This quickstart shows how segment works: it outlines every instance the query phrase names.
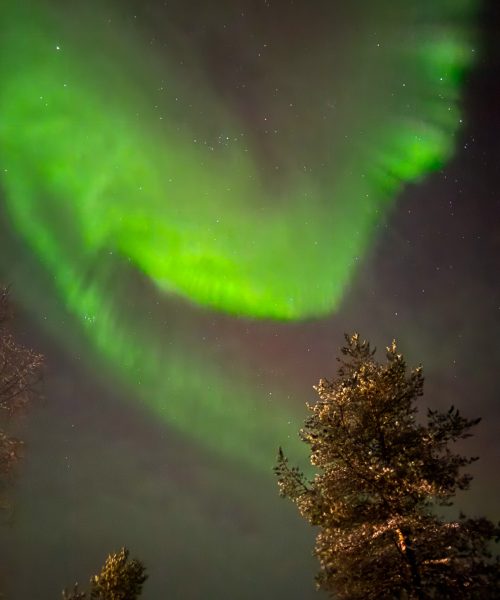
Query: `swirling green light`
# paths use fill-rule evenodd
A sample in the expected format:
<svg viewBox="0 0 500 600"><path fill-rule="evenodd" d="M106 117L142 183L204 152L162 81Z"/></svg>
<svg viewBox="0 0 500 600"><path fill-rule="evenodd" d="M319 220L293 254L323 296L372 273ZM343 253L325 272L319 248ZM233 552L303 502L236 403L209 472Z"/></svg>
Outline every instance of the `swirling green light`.
<svg viewBox="0 0 500 600"><path fill-rule="evenodd" d="M130 262L161 289L217 310L256 318L299 319L327 314L338 306L360 258L365 253L377 225L401 186L442 165L452 152L459 121L460 79L473 58L469 27L474 1L401 2L395 10L392 0L379 0L364 14L356 2L357 33L341 47L327 39L316 45L311 58L296 52L292 66L270 63L271 85L261 84L262 122L253 130L218 92L194 56L187 78L168 53L157 53L114 11L112 20L101 3L72 4L66 9L39 2L4 3L0 10L0 160L5 201L10 220L54 279L54 285L68 308L85 327L94 345L167 420L207 441L215 427L204 418L210 414L219 429L237 423L226 444L238 445L241 433L250 443L258 427L251 423L251 399L229 410L210 393L197 421L192 410L165 398L186 384L188 363L179 349L165 355L151 332L147 335L130 326L131 317L116 319L118 298L110 299L106 278L92 276L101 262L113 269L113 257ZM207 365L191 392L199 394L208 380L214 389L223 376ZM265 438L281 426L278 411L267 423ZM288 91L284 98L269 89Z"/></svg>
<svg viewBox="0 0 500 600"><path fill-rule="evenodd" d="M452 151L453 135L458 126L458 78L471 57L464 26L450 25L443 19L461 11L437 1L433 25L409 42L386 33L380 37L388 49L377 47L375 39L363 39L352 60L364 54L364 65L343 65L351 70L352 91L339 115L325 122L325 132L317 131L318 144L329 143L330 162L320 171L314 149L308 151L311 167L300 173L291 165L277 186L268 185L248 145L245 132L210 89L196 91L203 101L196 100L166 58L152 57L125 27L119 34L81 15L79 37L69 16L40 15L34 5L24 12L7 4L2 10L2 74L0 148L8 207L20 231L30 229L27 235L42 260L64 274L67 252L79 252L90 259L104 248L125 255L159 285L205 305L236 314L291 319L324 314L337 306L358 257L362 255L387 202L401 185L442 164ZM200 115L190 121L190 114L199 111L211 124L200 125ZM213 132L223 132L226 144L215 144ZM335 86L326 81L324 95L337 94ZM28 223L28 214L37 214L37 224ZM169 91L155 94L161 81ZM280 140L275 145L283 155L286 151ZM70 293L70 286L61 282L64 294ZM404 33L409 18L402 15ZM344 134L346 120L353 130ZM293 130L283 133L293 141ZM181 107L175 107L181 95L184 99ZM337 129L346 139L337 140ZM385 74L385 83L375 80Z"/></svg>

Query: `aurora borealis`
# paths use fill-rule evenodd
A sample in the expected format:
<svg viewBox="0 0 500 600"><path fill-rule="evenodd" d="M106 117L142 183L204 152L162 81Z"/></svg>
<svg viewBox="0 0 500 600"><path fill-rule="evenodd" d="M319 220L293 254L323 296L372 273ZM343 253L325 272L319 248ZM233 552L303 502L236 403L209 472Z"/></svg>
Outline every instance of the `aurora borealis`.
<svg viewBox="0 0 500 600"><path fill-rule="evenodd" d="M259 48L269 55L249 96L263 110L254 123L244 118L242 106L232 106L228 92L205 81L210 75L189 56L189 83L166 51L159 56L123 19L99 6L44 8L39 2L3 7L3 33L2 144L3 177L9 210L18 229L30 240L42 263L56 273L56 285L80 318L99 312L103 300L94 293L83 294L77 283L82 266L102 260L102 253L116 253L129 261L160 287L216 309L257 318L297 319L329 313L338 306L357 259L363 255L375 224L403 183L414 180L443 164L453 150L453 137L460 124L458 102L462 75L473 59L470 21L474 3L469 0L458 3L436 3L431 23L407 41L404 30L418 27L421 16L408 8L393 15L401 28L391 32L366 18L353 40L321 40L311 45L310 56L300 57L300 47L292 51L293 79L279 60L288 49L279 38ZM217 26L206 25L206 36L214 43L227 43ZM363 3L355 5L349 18L355 18ZM380 2L382 14L393 3Z"/></svg>
<svg viewBox="0 0 500 600"><path fill-rule="evenodd" d="M165 400L172 389L186 388L187 368L176 344L172 352L162 353L154 336L133 324L139 317L131 313L117 319L120 309L107 282L118 261L127 261L161 289L221 311L257 318L301 319L334 311L373 235L373 227L383 217L404 182L415 180L441 165L450 155L460 121L458 103L462 71L472 63L471 20L472 1L451 10L458 24L449 25L450 6L435 6L434 22L402 46L404 31L418 26L420 14L400 12L401 29L372 33L375 23L366 16L353 40L320 39L311 46L311 56L294 60L293 76L282 62L288 47L275 33L272 44L264 42L267 24L256 22L257 48L269 55L249 92L263 113L245 120L243 98L236 107L224 84L214 85L194 49L181 62L189 64L189 81L174 60L175 49L155 53L155 45L133 28L118 8L75 4L70 7L25 3L3 7L1 130L3 174L7 210L16 229L32 247L42 266L53 274L55 291L85 328L94 346L118 369L141 383L143 397L176 427L206 439L213 439L211 427L193 425L191 410L182 410ZM239 412L237 438L254 427L241 391L233 416L223 411L230 424ZM205 366L200 356L189 394L200 396L200 383L224 379ZM202 23L211 44L229 44L217 23ZM280 413L265 418L271 432L288 420ZM211 398L203 414L217 413L217 401ZM229 19L239 15L229 5L220 7ZM343 19L354 19L361 6L355 6ZM220 420L218 431L233 431ZM218 435L217 448L225 445Z"/></svg>
<svg viewBox="0 0 500 600"><path fill-rule="evenodd" d="M426 357L431 337L423 318L394 321L386 296L397 282L372 281L373 273L386 271L376 262L382 255L408 283L420 278L411 262L400 268L395 261L410 251L391 236L403 222L410 200L454 165L469 118L464 103L468 78L482 59L479 0L317 2L60 2L57 0L6 2L0 7L0 198L2 203L2 279L13 283L13 294L50 354L66 357L64 370L89 383L87 396L68 383L68 375L55 371L53 406L72 406L60 419L63 430L79 415L89 429L71 428L68 439L75 439L72 464L79 464L82 475L47 476L85 486L102 451L103 463L146 489L143 500L153 502L146 520L153 529L157 515L168 532L172 523L194 520L200 545L218 539L203 498L217 504L217 492L223 490L226 500L222 503L238 524L241 512L251 521L236 574L246 559L257 568L258 539L270 530L281 505L273 498L267 515L265 494L274 494L268 476L278 444L295 440L308 390L329 362L317 356L328 345L329 358L340 341L339 333L352 327L372 335L375 344L396 335L428 372L438 371L447 362L453 341L447 340L438 356ZM65 532L80 530L79 511L100 523L108 512L128 514L123 492L110 491L104 466L93 485L103 490L87 510L75 498L60 508ZM130 549L154 563L152 547L137 531L130 542L117 536L121 523L104 535L107 545L138 544ZM180 580L171 586L179 598L224 597L214 576L205 578L204 595L195 587L183 596ZM164 516L155 488L155 476L167 479L157 486L167 497L178 496ZM93 557L104 544L96 528L83 544ZM260 478L266 490L250 509L246 495ZM238 529L224 523L232 556L238 553ZM186 483L173 456L188 470L201 459L198 475ZM275 545L267 543L269 554L305 534L297 529ZM282 562L281 582L308 548ZM295 586L278 582L272 597L291 597ZM54 555L68 544L63 532L51 541ZM134 457L138 438L145 439L139 457L125 460L117 449L122 443L127 457ZM64 401L58 382L65 380L76 399ZM224 552L209 559L215 572L228 559ZM148 444L169 457L148 462ZM425 306L426 315L448 305L440 298ZM188 545L180 543L180 555L194 561ZM62 452L63 438L54 433L54 447ZM161 543L172 564L179 556ZM415 284L429 295L432 289L425 281ZM421 236L429 229L428 221L420 220ZM236 597L256 598L248 588ZM141 503L139 487L129 493ZM416 313L420 304L406 300ZM429 199L420 203L436 211Z"/></svg>

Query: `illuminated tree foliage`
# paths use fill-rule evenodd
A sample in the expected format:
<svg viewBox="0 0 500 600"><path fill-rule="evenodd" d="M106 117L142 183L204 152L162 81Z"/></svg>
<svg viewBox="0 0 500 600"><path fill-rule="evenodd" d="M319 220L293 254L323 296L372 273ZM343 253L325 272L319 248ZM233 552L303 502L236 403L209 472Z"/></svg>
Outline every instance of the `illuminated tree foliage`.
<svg viewBox="0 0 500 600"><path fill-rule="evenodd" d="M34 394L34 386L39 377L42 363L42 356L18 344L9 329L10 313L8 301L8 291L4 288L0 288L0 494L2 495L13 468L19 459L22 446L22 441L12 437L6 432L12 417L22 411Z"/></svg>
<svg viewBox="0 0 500 600"><path fill-rule="evenodd" d="M108 600L134 600L140 596L143 585L147 578L144 565L138 560L134 559L129 561L129 552L126 548L122 548L119 552L108 556L99 574L92 577L90 581L91 586L89 594L79 591L78 584L75 584L72 592L63 591L63 600Z"/></svg>
<svg viewBox="0 0 500 600"><path fill-rule="evenodd" d="M321 567L316 581L319 587L340 600L403 599L485 599L500 598L499 560L491 555L490 543L500 535L500 528L485 518L467 518L463 515L448 522L436 514L436 506L450 506L456 491L468 488L472 476L462 473L462 468L475 460L452 452L449 444L469 436L469 431L480 419L465 419L453 406L445 413L428 409L426 423L416 419L416 401L423 393L423 376L421 367L408 371L403 355L398 354L395 342L387 349L387 363L376 362L370 345L356 334L347 337L336 378L332 382L322 379L315 388L320 400L308 407L311 413L300 433L301 439L310 446L310 460L317 473L311 481L297 468L291 468L281 449L276 468L281 495L292 500L309 523L319 528L314 550Z"/></svg>

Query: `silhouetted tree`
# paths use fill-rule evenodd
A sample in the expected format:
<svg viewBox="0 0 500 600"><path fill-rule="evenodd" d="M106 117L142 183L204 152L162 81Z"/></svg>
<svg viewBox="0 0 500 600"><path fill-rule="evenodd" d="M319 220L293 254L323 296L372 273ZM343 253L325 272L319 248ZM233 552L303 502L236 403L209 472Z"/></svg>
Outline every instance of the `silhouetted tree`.
<svg viewBox="0 0 500 600"><path fill-rule="evenodd" d="M90 581L90 591L88 594L79 590L76 583L71 593L64 589L62 596L64 600L109 600L136 600L140 595L142 591L142 587L147 578L144 565L138 559L128 560L129 552L126 548L122 548L119 552L108 556L99 574L92 577Z"/></svg>
<svg viewBox="0 0 500 600"><path fill-rule="evenodd" d="M42 361L41 355L17 343L9 328L10 314L8 299L8 292L6 288L0 288L0 489L2 493L8 477L19 458L22 445L21 441L8 435L6 430L12 417L21 411L32 397L34 393L34 386L40 376Z"/></svg>
<svg viewBox="0 0 500 600"><path fill-rule="evenodd" d="M315 405L307 405L311 413L300 433L301 438L310 448L310 460L317 473L311 481L297 468L291 468L280 447L276 471L281 495L291 499L308 522L319 528L314 550L321 566L317 579L318 587L340 600L415 599L500 599L499 559L492 557L490 543L499 537L500 528L485 518L467 518L463 515L449 522L436 514L436 506L450 506L457 490L466 490L472 478L461 469L475 460L452 452L449 443L468 437L470 430L480 419L465 419L453 406L446 412L428 410L425 425L416 419L416 401L423 393L423 376L421 367L408 371L404 358L397 351L395 341L387 350L387 363L376 362L369 344L355 334L346 338L337 375L333 381L321 380L316 388L319 398Z"/></svg>

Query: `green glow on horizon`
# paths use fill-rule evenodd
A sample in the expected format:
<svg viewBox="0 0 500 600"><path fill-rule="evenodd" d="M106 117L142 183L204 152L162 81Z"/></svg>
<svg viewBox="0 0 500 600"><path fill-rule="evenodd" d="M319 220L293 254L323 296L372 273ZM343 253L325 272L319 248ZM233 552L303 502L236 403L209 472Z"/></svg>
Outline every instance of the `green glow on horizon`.
<svg viewBox="0 0 500 600"><path fill-rule="evenodd" d="M115 256L132 264L163 290L219 311L254 318L293 320L326 315L337 307L389 206L402 186L441 166L452 154L460 117L458 101L462 74L472 61L469 24L475 2L447 3L423 2L434 26L422 26L422 34L400 40L394 25L386 25L379 45L369 36L358 38L339 66L339 78L320 82L322 98L336 100L332 113L309 83L307 63L278 76L294 78L285 106L301 106L304 119L285 118L270 145L280 161L267 176L255 148L255 136L217 94L200 66L194 69L194 86L166 56L156 55L117 14L112 27L92 15L105 9L98 3L73 16L61 10L44 10L41 2L26 2L0 7L0 164L6 207L12 223L54 279L54 285L69 311L81 322L93 344L128 382L137 382L137 370L146 392L138 390L151 406L182 431L192 431L193 412L163 399L186 379L187 361L177 359L178 350L161 357L169 366L158 363L158 345L125 323L117 324L105 281L88 279L96 264ZM254 404L249 400L228 412L237 424L226 442L237 446L240 434L250 442L258 425L248 422ZM206 442L215 427L203 419L210 414L220 426L227 419L212 392L193 434ZM399 13L403 31L419 26L418 15ZM269 434L287 420L278 410L265 429ZM309 102L325 111L324 122L307 113ZM307 146L309 121L313 121L318 148ZM224 382L206 365L201 379ZM392 0L380 0L378 9L392 12ZM283 108L270 99L270 113ZM315 59L322 62L321 47Z"/></svg>

